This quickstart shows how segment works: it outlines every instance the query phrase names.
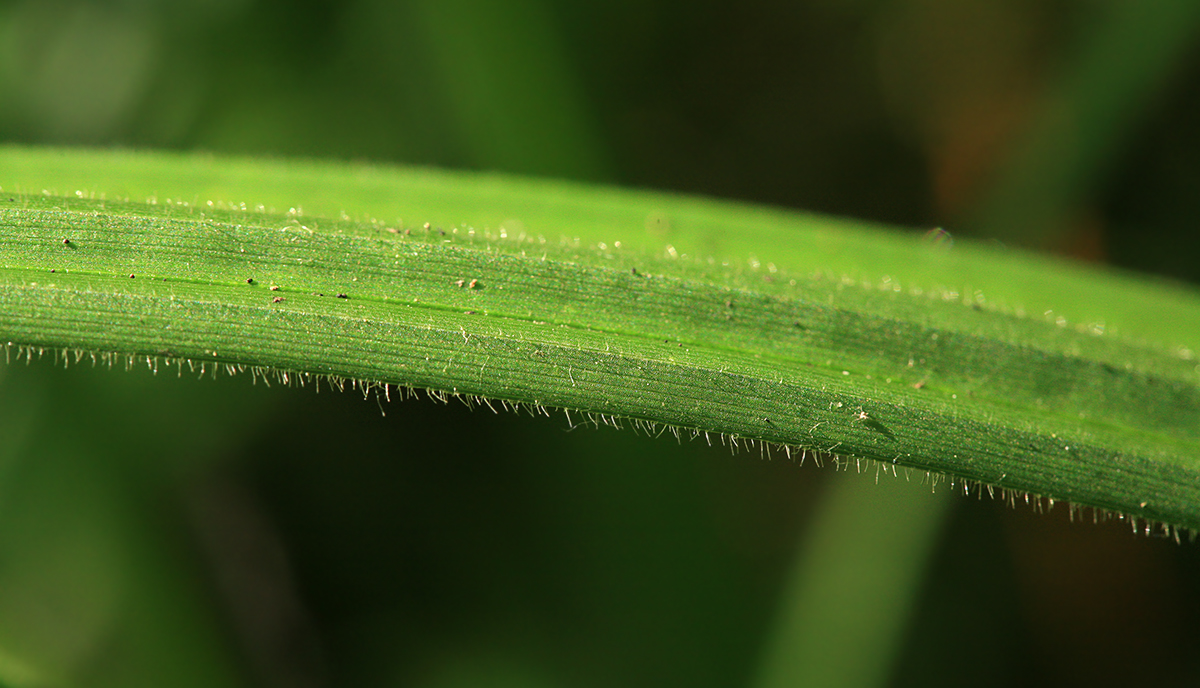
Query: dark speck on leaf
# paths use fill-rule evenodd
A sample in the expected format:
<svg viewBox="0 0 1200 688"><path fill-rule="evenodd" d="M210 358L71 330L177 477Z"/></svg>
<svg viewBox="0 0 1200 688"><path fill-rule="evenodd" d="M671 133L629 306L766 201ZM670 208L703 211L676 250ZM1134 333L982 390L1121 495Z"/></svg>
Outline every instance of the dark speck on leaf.
<svg viewBox="0 0 1200 688"><path fill-rule="evenodd" d="M129 274L129 278L135 278L135 274L131 274L133 273Z"/></svg>
<svg viewBox="0 0 1200 688"><path fill-rule="evenodd" d="M247 278L246 281L247 284L250 285L254 284L254 282L253 278Z"/></svg>
<svg viewBox="0 0 1200 688"><path fill-rule="evenodd" d="M64 238L62 242L64 245L68 245L71 243L70 242L69 238Z"/></svg>
<svg viewBox="0 0 1200 688"><path fill-rule="evenodd" d="M336 295L337 298L344 299L348 299L347 295L343 293L340 293Z"/></svg>
<svg viewBox="0 0 1200 688"><path fill-rule="evenodd" d="M866 426L894 441L896 438L893 432L888 428L877 420L868 418L863 422Z"/></svg>

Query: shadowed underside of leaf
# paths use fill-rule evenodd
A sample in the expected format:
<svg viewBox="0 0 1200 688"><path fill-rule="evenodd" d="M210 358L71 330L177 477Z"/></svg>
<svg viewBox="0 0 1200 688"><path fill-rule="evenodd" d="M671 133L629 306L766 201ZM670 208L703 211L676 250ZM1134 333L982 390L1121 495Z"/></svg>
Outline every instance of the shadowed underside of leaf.
<svg viewBox="0 0 1200 688"><path fill-rule="evenodd" d="M499 178L335 165L260 163L181 157L4 149L0 201L0 336L11 358L36 352L122 352L164 364L210 362L348 379L587 412L879 462L890 473L915 469L1115 512L1170 525L1200 529L1200 334L1200 300L1194 292L987 247L936 248L904 234L784 212L692 199ZM265 207L246 212L237 197Z"/></svg>

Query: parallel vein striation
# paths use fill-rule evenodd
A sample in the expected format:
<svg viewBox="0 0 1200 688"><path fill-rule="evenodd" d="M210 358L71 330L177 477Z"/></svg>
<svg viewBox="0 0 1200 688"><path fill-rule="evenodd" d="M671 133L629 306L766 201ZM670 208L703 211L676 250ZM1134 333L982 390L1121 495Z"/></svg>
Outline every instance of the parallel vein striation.
<svg viewBox="0 0 1200 688"><path fill-rule="evenodd" d="M630 251L596 249L536 239L497 239L480 230L391 226L206 208L14 195L0 200L0 339L21 346L118 352L265 366L636 418L923 469L1192 528L1200 527L1200 372L1189 352L1093 334L990 308L780 270L764 277Z"/></svg>

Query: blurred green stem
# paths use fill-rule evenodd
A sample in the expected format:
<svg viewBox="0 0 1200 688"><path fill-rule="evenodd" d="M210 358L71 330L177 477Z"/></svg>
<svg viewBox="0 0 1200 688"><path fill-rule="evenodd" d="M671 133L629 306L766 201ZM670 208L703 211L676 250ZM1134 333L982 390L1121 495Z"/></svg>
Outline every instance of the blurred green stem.
<svg viewBox="0 0 1200 688"><path fill-rule="evenodd" d="M881 476L877 485L862 475L833 475L810 524L780 599L774 633L770 634L755 683L756 688L811 686L854 688L884 685L905 636L904 631L919 592L921 581L952 499L950 486L942 483L931 496L928 481Z"/></svg>
<svg viewBox="0 0 1200 688"><path fill-rule="evenodd" d="M970 223L989 236L1033 247L1048 248L1060 247L1070 228L1071 215L1088 195L1094 192L1127 140L1174 72L1186 51L1194 46L1200 26L1200 4L1189 0L1149 0L1141 3L1116 0L1089 9L1094 16L1090 26L1085 26L1058 79L1049 85L1023 135L1011 146L1012 154L1000 167L999 176L982 203L977 206Z"/></svg>

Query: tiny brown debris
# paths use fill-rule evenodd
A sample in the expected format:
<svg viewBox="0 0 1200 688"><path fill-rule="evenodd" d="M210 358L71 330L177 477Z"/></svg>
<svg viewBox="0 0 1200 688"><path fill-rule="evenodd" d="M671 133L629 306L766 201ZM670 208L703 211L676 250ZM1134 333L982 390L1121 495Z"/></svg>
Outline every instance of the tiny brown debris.
<svg viewBox="0 0 1200 688"><path fill-rule="evenodd" d="M64 245L68 245L71 243L69 238L65 238L61 241Z"/></svg>
<svg viewBox="0 0 1200 688"><path fill-rule="evenodd" d="M343 293L336 294L336 298L344 299L348 299L347 295Z"/></svg>
<svg viewBox="0 0 1200 688"><path fill-rule="evenodd" d="M464 286L465 282L465 280L461 279L454 281L454 284L460 288Z"/></svg>
<svg viewBox="0 0 1200 688"><path fill-rule="evenodd" d="M926 385L926 381L925 380L921 380L911 385L913 387L912 388L920 390L921 389Z"/></svg>
<svg viewBox="0 0 1200 688"><path fill-rule="evenodd" d="M271 291L277 291L280 289L279 286L275 285L270 286L270 288Z"/></svg>
<svg viewBox="0 0 1200 688"><path fill-rule="evenodd" d="M246 284L251 285L255 284L253 278L248 278L244 281L246 281Z"/></svg>
<svg viewBox="0 0 1200 688"><path fill-rule="evenodd" d="M132 279L135 278L135 274L131 273L128 277Z"/></svg>
<svg viewBox="0 0 1200 688"><path fill-rule="evenodd" d="M285 297L277 296L272 299L273 304L274 303L279 303L285 300Z"/></svg>
<svg viewBox="0 0 1200 688"><path fill-rule="evenodd" d="M478 285L478 281L477 279L473 279L468 283L467 288L472 289L476 289Z"/></svg>

